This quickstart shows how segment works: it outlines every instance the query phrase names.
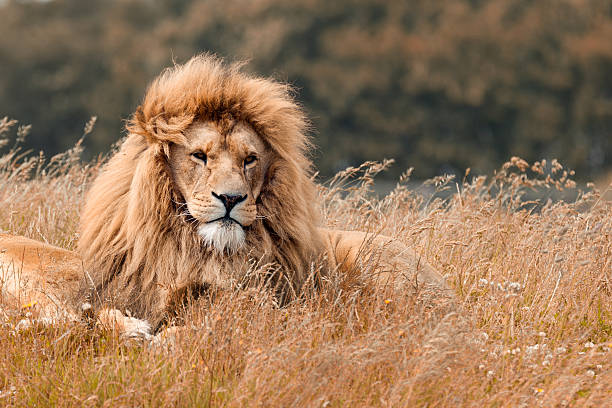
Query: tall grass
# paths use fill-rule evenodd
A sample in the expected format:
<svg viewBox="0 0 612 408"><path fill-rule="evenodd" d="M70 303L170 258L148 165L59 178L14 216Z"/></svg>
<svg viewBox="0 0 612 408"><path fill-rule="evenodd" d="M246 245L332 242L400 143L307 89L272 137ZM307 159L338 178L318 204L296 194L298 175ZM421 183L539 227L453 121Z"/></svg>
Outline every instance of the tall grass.
<svg viewBox="0 0 612 408"><path fill-rule="evenodd" d="M416 301L409 290L401 297L358 285L342 285L343 276L330 276L317 292L284 308L276 307L270 293L238 290L220 294L212 301L202 300L186 312L192 323L169 350L120 339L113 333L69 323L22 328L17 324L27 310L3 310L0 338L0 406L316 406L604 406L612 404L612 205L592 186L587 192L575 192L572 202L548 200L553 191L575 189L571 174L556 161L529 164L515 157L490 177L466 175L464 181L445 176L427 181L419 194L406 186L411 172L406 173L392 192L380 198L372 194L373 178L390 163L369 163L344 171L320 189L321 207L329 227L376 232L391 236L409 245L443 273L459 299L456 312L440 317ZM0 158L0 231L18 234L73 249L83 195L102 162L83 163L79 160L80 144L67 153L45 160L43 156L27 155L13 139L23 139L28 129L6 119L0 121L0 144L6 151Z"/></svg>

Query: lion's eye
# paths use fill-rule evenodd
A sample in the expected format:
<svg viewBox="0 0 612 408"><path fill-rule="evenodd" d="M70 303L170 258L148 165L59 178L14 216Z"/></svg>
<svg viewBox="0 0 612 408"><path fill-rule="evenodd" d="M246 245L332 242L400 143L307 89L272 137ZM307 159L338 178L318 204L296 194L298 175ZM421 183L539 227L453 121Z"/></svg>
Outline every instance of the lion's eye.
<svg viewBox="0 0 612 408"><path fill-rule="evenodd" d="M191 156L205 163L205 165L207 161L207 157L205 153L201 151L196 151L191 154Z"/></svg>
<svg viewBox="0 0 612 408"><path fill-rule="evenodd" d="M257 157L254 155L248 155L244 160L244 165L245 167L253 163L257 160Z"/></svg>

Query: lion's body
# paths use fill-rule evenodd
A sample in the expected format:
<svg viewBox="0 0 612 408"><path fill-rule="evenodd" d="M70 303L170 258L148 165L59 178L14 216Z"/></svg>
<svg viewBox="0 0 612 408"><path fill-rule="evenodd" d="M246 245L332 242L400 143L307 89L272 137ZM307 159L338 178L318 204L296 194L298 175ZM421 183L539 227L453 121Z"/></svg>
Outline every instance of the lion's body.
<svg viewBox="0 0 612 408"><path fill-rule="evenodd" d="M237 66L224 66L218 59L200 55L184 65L165 71L149 88L142 104L129 122L129 134L118 151L104 167L90 189L82 215L78 249L81 256L63 253L71 260L63 266L66 276L80 275L82 279L79 302L87 301L99 306L111 305L157 324L164 319L175 295L193 286L224 288L241 279L257 265L264 280L273 286L281 303L297 295L313 270L320 274L339 268L349 272L378 254L382 269L375 281L393 282L401 274L444 288L444 280L409 249L382 237L372 237L365 234L322 230L316 203L317 196L308 155L309 141L305 134L306 125L303 113L293 100L286 85L270 80L252 77L240 72ZM62 250L44 245L39 251L54 253ZM18 263L17 251L2 261ZM40 244L19 241L25 249ZM29 267L25 272L36 275L38 271Z"/></svg>
<svg viewBox="0 0 612 408"><path fill-rule="evenodd" d="M18 307L28 305L46 317L65 316L77 319L76 310L70 306L82 280L89 278L84 274L82 259L78 253L19 236L0 234L0 282L4 301ZM435 289L447 291L448 289L442 277L412 250L388 238L356 231L344 231L320 229L319 233L322 239L322 253L329 269L337 269L342 273L356 273L371 262L376 265L377 276L370 279L370 284L393 285L399 290L406 290L406 282L427 285ZM228 282L219 276L218 284L222 287L227 286ZM217 259L218 265L222 265L222 261ZM439 293L444 297L450 294Z"/></svg>
<svg viewBox="0 0 612 408"><path fill-rule="evenodd" d="M4 234L0 234L0 285L2 289L2 299L4 303L18 308L26 306L40 312L47 317L64 316L69 309L67 305L71 295L75 292L83 276L81 259L76 253L26 238Z"/></svg>

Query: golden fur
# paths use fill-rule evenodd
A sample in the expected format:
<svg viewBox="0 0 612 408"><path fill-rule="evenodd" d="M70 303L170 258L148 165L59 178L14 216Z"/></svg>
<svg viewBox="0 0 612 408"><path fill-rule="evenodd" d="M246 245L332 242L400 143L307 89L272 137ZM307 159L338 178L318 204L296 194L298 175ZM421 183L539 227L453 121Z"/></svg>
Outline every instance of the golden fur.
<svg viewBox="0 0 612 408"><path fill-rule="evenodd" d="M376 276L378 281L395 281L399 271L410 280L415 277L441 290L447 287L437 272L421 261L410 249L383 237L372 238L363 233L320 230L319 212L315 204L317 196L308 155L310 143L306 135L307 124L303 112L293 99L288 86L269 79L256 78L241 72L239 65L225 65L214 57L203 55L165 71L151 84L141 105L128 123L128 136L94 182L88 194L82 215L78 248L83 261L85 276L78 301L113 306L158 325L176 304L176 296L198 293L211 287L228 287L232 281L240 281L253 264L268 265L262 277L275 288L281 303L295 297L309 276L313 262L326 259L322 273L335 267L350 271L373 255L362 256L365 244L376 248L384 270ZM237 125L252 132L266 146L260 176L245 175L246 183L262 181L250 201L252 216L245 228L244 244L228 251L205 244L197 228L207 222L206 214L199 215L189 204L191 187L187 188L177 175L178 170L184 179L195 167L187 167L187 155L193 147L197 126L209 126L222 141L220 151L231 150L230 160L239 164L246 153L235 153L236 147L228 136ZM210 183L211 177L217 177L217 187L238 174L229 167L215 175L213 171L201 170L204 182ZM181 159L172 159L181 149L185 151Z"/></svg>

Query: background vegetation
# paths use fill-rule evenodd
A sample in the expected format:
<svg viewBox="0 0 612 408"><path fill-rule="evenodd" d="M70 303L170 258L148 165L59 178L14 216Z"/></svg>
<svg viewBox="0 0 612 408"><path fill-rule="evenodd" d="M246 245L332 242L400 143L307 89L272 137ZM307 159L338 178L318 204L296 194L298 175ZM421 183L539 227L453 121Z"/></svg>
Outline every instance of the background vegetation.
<svg viewBox="0 0 612 408"><path fill-rule="evenodd" d="M316 291L282 309L275 306L269 292L229 291L191 311L192 329L170 349L119 338L115 333L73 322L37 321L36 304L14 308L14 299L0 298L0 406L449 406L612 406L612 204L596 189L574 191L573 174L555 161L528 163L517 158L498 166L515 153L531 160L559 156L583 178L592 178L612 166L612 0L416 0L412 1L340 0L226 0L222 2L178 0L0 0L0 229L74 250L83 196L105 159L81 162L82 144L74 145L91 115L98 115L98 125L86 124L85 153L105 152L121 134L122 122L137 105L147 83L164 67L206 50L231 58L251 58L251 71L292 82L313 120L318 145L317 162L324 176L367 159L395 158L397 163L387 175L392 178L411 165L418 179L472 167L474 173L493 174L464 180L441 176L427 180L418 194L406 187L407 177L386 196L372 197L372 177L387 165L372 163L340 173L333 184L319 187L326 226L383 233L409 245L444 275L457 297L457 308L443 316L407 287L405 295L345 282L345 276L329 276ZM547 201L551 190L572 189L573 201ZM529 202L524 194L535 187L539 202ZM31 129L4 118L4 114L34 125ZM54 156L23 155L28 147ZM365 264L361 273L368 276L377 265Z"/></svg>
<svg viewBox="0 0 612 408"><path fill-rule="evenodd" d="M34 125L28 146L54 153L67 149L79 138L81 125L92 115L98 115L97 129L85 142L89 155L106 150L121 135L122 122L137 105L147 83L174 59L180 63L197 52L211 51L232 59L251 59L250 70L292 82L314 123L319 168L326 177L344 166L392 156L398 162L388 175L393 176L413 165L418 179L446 172L462 172L469 166L477 173L490 171L514 154L530 160L557 157L576 170L582 178L593 178L612 165L612 0L436 0L393 1L375 0L306 0L291 2L280 0L246 0L204 1L180 0L96 0L12 1L0 2L0 113Z"/></svg>

